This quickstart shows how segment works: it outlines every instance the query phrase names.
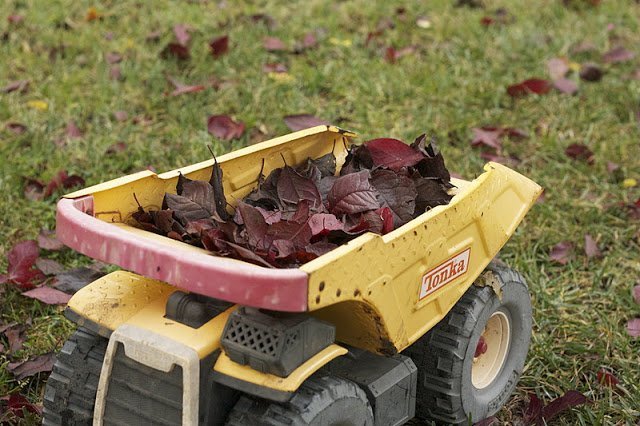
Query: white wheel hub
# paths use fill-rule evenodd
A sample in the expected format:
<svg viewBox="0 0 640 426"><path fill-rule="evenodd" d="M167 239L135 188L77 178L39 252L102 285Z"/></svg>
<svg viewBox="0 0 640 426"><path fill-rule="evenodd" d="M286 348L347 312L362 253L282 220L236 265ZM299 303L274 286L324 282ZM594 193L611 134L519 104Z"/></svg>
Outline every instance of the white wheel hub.
<svg viewBox="0 0 640 426"><path fill-rule="evenodd" d="M471 373L473 386L477 389L482 389L487 387L493 382L500 372L505 362L509 349L510 336L511 332L509 319L505 313L496 310L489 318L477 345L473 362Z"/></svg>

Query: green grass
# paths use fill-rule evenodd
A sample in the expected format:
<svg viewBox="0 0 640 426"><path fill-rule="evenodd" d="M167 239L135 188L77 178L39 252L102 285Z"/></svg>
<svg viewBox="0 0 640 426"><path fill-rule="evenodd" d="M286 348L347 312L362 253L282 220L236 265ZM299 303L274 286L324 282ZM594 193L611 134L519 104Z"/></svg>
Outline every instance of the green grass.
<svg viewBox="0 0 640 426"><path fill-rule="evenodd" d="M600 83L580 83L580 95L573 97L557 93L512 101L505 92L505 86L535 76L546 76L545 61L566 54L574 61L599 60L599 53L571 55L571 45L590 39L602 53L618 42L632 49L640 45L640 6L624 0L605 1L600 7L565 8L560 0L523 1L487 1L493 9L503 5L517 17L511 25L486 28L479 23L483 10L453 7L454 1L406 2L405 21L394 16L395 26L379 39L400 48L414 43L419 50L391 66L376 49L364 47L365 35L402 3L357 1L327 2L316 0L289 5L284 2L227 2L223 9L214 2L115 2L9 0L0 5L0 48L0 87L15 79L30 79L28 93L0 94L0 259L0 271L6 268L5 254L15 242L35 237L41 227L54 227L55 197L41 202L25 200L22 189L24 176L49 180L60 168L82 175L90 185L152 166L160 172L210 158L206 146L211 143L218 154L250 144L253 129L267 129L264 139L289 132L281 118L287 114L312 113L359 133L362 139L385 135L409 140L425 131L437 135L450 169L470 178L480 173L483 161L469 143L473 126L502 125L523 128L532 135L527 141L506 143L505 151L523 159L517 169L546 187L546 202L535 206L500 256L528 278L534 303L534 335L526 369L515 395L499 417L511 423L521 415L524 398L531 391L548 400L576 388L593 402L561 417L559 424L633 424L640 415L640 339L632 340L625 331L626 321L640 313L630 294L640 272L638 225L612 204L635 201L640 195L638 187L626 189L606 172L606 161L619 163L626 177L640 179L640 134L635 116L640 98L640 81L628 79L640 60L605 67L607 72ZM24 350L15 355L20 359L59 348L72 328L57 308L43 306L6 288L0 307L1 322L32 320ZM212 140L204 125L209 114L232 114L250 129L242 139L229 143ZM318 47L299 55L267 53L262 47L262 38L268 34L292 43L316 28L325 34ZM184 62L159 58L159 52L173 36L171 29L177 22L192 25L191 60ZM9 359L0 354L0 396L19 389L36 402L41 401L44 377L15 382L5 368ZM219 88L172 98L165 75L190 83L203 83L213 78L222 82ZM575 259L564 267L549 261L549 249L563 239L576 243ZM585 143L595 152L595 164L589 165L566 158L563 150L571 143ZM228 54L216 60L208 54L207 40L228 32L232 43ZM261 71L264 62L287 62L292 82L277 81ZM617 393L596 383L596 373L601 367L611 368L622 382ZM86 134L59 149L55 144L69 120L74 120ZM111 81L104 55L111 50L122 53L122 81ZM605 257L588 260L581 251L587 231L598 241ZM89 260L67 251L54 256L70 268ZM248 18L253 13L269 13L278 23L273 30ZM4 129L4 122L23 122L29 131L18 136ZM118 141L126 141L127 151L107 157L105 150ZM103 18L88 23L84 18L89 7L95 6ZM25 16L24 23L11 27L5 18L14 12ZM415 18L426 15L433 21L430 29L417 28ZM42 112L27 106L32 100L44 100L49 108ZM160 42L146 42L146 34L162 29ZM112 114L119 109L128 112L130 119L119 123ZM149 118L146 125L133 123L136 116ZM62 53L52 59L52 48Z"/></svg>

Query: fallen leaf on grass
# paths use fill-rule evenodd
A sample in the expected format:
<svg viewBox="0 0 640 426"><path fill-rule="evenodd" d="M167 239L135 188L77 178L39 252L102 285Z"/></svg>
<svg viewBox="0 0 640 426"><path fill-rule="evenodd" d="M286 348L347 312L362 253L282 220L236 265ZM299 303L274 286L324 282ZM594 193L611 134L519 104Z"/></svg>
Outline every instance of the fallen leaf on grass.
<svg viewBox="0 0 640 426"><path fill-rule="evenodd" d="M603 54L602 60L606 63L617 63L629 61L635 57L635 53L628 50L623 47L616 47Z"/></svg>
<svg viewBox="0 0 640 426"><path fill-rule="evenodd" d="M501 127L485 126L478 128L471 128L474 136L471 142L471 146L483 146L497 150L501 150L502 146L501 139L504 137L508 137L514 139L523 139L528 137L529 135L523 130L511 127Z"/></svg>
<svg viewBox="0 0 640 426"><path fill-rule="evenodd" d="M542 409L542 417L545 422L548 422L563 412L569 409L586 403L588 400L584 395L579 392L574 390L570 390L564 394L564 395L553 400Z"/></svg>
<svg viewBox="0 0 640 426"><path fill-rule="evenodd" d="M282 51L287 50L287 46L283 41L278 38L274 37L265 37L263 40L263 47L268 51L274 52L277 51Z"/></svg>
<svg viewBox="0 0 640 426"><path fill-rule="evenodd" d="M112 64L116 64L122 61L122 56L117 52L108 52L105 56L107 63Z"/></svg>
<svg viewBox="0 0 640 426"><path fill-rule="evenodd" d="M561 78L554 81L553 84L556 89L565 94L573 95L578 92L578 86L573 80L565 78Z"/></svg>
<svg viewBox="0 0 640 426"><path fill-rule="evenodd" d="M315 48L317 46L318 42L316 35L312 32L304 34L302 41L296 43L293 50L294 53L299 54L309 49Z"/></svg>
<svg viewBox="0 0 640 426"><path fill-rule="evenodd" d="M596 242L590 234L585 234L585 243L584 250L586 255L588 259L595 258L599 258L603 256Z"/></svg>
<svg viewBox="0 0 640 426"><path fill-rule="evenodd" d="M64 272L64 267L58 262L52 259L38 258L35 262L36 267L42 271L46 275L53 275L58 274Z"/></svg>
<svg viewBox="0 0 640 426"><path fill-rule="evenodd" d="M603 385L607 386L611 388L616 388L620 381L614 374L605 368L601 368L597 373L596 378L597 378L597 382Z"/></svg>
<svg viewBox="0 0 640 426"><path fill-rule="evenodd" d="M483 152L479 154L481 158L487 161L495 162L511 167L517 166L521 161L520 159L514 156L506 156L489 152Z"/></svg>
<svg viewBox="0 0 640 426"><path fill-rule="evenodd" d="M22 348L23 344L26 340L26 336L24 334L24 327L21 325L14 325L4 330L4 334L7 339L9 346L9 354L14 354Z"/></svg>
<svg viewBox="0 0 640 426"><path fill-rule="evenodd" d="M27 131L27 126L21 123L15 122L10 122L5 125L5 128L13 133L17 135L21 135Z"/></svg>
<svg viewBox="0 0 640 426"><path fill-rule="evenodd" d="M244 133L245 129L245 124L239 121L235 121L227 115L211 115L207 121L207 128L209 133L225 141L227 141L240 138Z"/></svg>
<svg viewBox="0 0 640 426"><path fill-rule="evenodd" d="M59 290L49 287L41 286L25 292L21 295L34 299L36 299L46 304L53 305L62 304L66 304L70 300L71 296Z"/></svg>
<svg viewBox="0 0 640 426"><path fill-rule="evenodd" d="M73 295L88 284L105 275L99 270L87 267L79 267L56 274L53 286L64 293Z"/></svg>
<svg viewBox="0 0 640 426"><path fill-rule="evenodd" d="M120 122L126 121L128 118L128 113L125 111L115 111L113 114L115 119Z"/></svg>
<svg viewBox="0 0 640 426"><path fill-rule="evenodd" d="M187 85L180 82L172 77L167 77L167 80L174 86L174 90L171 92L170 96L178 96L183 94L199 92L205 89L205 85Z"/></svg>
<svg viewBox="0 0 640 426"><path fill-rule="evenodd" d="M552 80L557 80L565 77L570 70L568 61L564 58L551 58L547 63L547 68L549 75Z"/></svg>
<svg viewBox="0 0 640 426"><path fill-rule="evenodd" d="M498 8L490 15L485 15L480 19L480 23L486 27L494 25L505 25L511 23L515 20L513 16L504 8Z"/></svg>
<svg viewBox="0 0 640 426"><path fill-rule="evenodd" d="M174 25L173 30L176 39L178 43L184 46L187 46L191 38L189 31L192 29L188 25L182 24Z"/></svg>
<svg viewBox="0 0 640 426"><path fill-rule="evenodd" d="M640 304L640 284L638 284L634 286L633 291L633 296L636 303Z"/></svg>
<svg viewBox="0 0 640 426"><path fill-rule="evenodd" d="M559 243L552 247L550 254L550 259L565 266L571 259L573 254L573 250L574 246L572 242L564 241Z"/></svg>
<svg viewBox="0 0 640 426"><path fill-rule="evenodd" d="M119 141L109 146L105 152L108 155L113 155L118 153L123 152L127 149L127 145L124 141Z"/></svg>
<svg viewBox="0 0 640 426"><path fill-rule="evenodd" d="M636 337L640 337L640 318L636 318L629 320L627 323L627 331L630 336L635 338Z"/></svg>
<svg viewBox="0 0 640 426"><path fill-rule="evenodd" d="M6 93L10 93L16 91L23 93L26 91L29 85L29 80L16 80L18 81L13 81L9 83L4 87L0 90L0 92Z"/></svg>
<svg viewBox="0 0 640 426"><path fill-rule="evenodd" d="M7 21L11 24L16 24L20 23L24 20L24 16L22 15L14 14L7 16Z"/></svg>
<svg viewBox="0 0 640 426"><path fill-rule="evenodd" d="M309 114L297 114L293 115L285 116L283 119L288 128L293 131L297 131L313 127L320 125L327 125L331 124L327 121Z"/></svg>
<svg viewBox="0 0 640 426"><path fill-rule="evenodd" d="M65 131L66 136L70 139L77 139L82 137L83 136L83 132L78 128L74 121L70 120L67 124Z"/></svg>
<svg viewBox="0 0 640 426"><path fill-rule="evenodd" d="M24 396L17 393L15 393L5 397L1 397L0 400L4 400L8 402L7 403L6 411L10 413L14 416L20 418L24 418L24 414L25 410L35 414L42 415L42 407L32 403ZM0 409L0 414L2 411Z"/></svg>
<svg viewBox="0 0 640 426"><path fill-rule="evenodd" d="M114 65L110 67L109 72L109 77L111 80L118 81L123 79L121 69L119 65Z"/></svg>
<svg viewBox="0 0 640 426"><path fill-rule="evenodd" d="M0 283L10 282L15 284L22 290L30 289L45 278L44 273L35 267L35 262L39 255L39 248L37 242L32 240L28 240L17 243L9 252L7 256L8 265L7 270L7 274L0 275Z"/></svg>
<svg viewBox="0 0 640 426"><path fill-rule="evenodd" d="M164 58L174 57L179 60L186 60L190 58L190 52L188 47L176 42L171 42L165 47L161 53L161 56Z"/></svg>
<svg viewBox="0 0 640 426"><path fill-rule="evenodd" d="M270 73L284 73L288 72L288 68L285 64L279 63L265 63L263 66L263 72Z"/></svg>
<svg viewBox="0 0 640 426"><path fill-rule="evenodd" d="M66 246L56 238L55 231L41 229L39 233L37 238L38 246L42 249L53 251L57 251L62 249Z"/></svg>
<svg viewBox="0 0 640 426"><path fill-rule="evenodd" d="M395 47L390 46L385 49L385 60L390 63L396 63L401 57L409 55L415 53L417 47L413 46L408 46L398 49L393 48Z"/></svg>
<svg viewBox="0 0 640 426"><path fill-rule="evenodd" d="M209 46L211 54L214 58L218 58L228 52L229 46L229 35L224 35L213 39L209 42Z"/></svg>
<svg viewBox="0 0 640 426"><path fill-rule="evenodd" d="M601 68L597 64L589 63L584 63L580 68L579 75L582 80L590 82L596 82L601 80L603 76L603 72Z"/></svg>
<svg viewBox="0 0 640 426"><path fill-rule="evenodd" d="M521 97L526 96L530 94L536 94L540 95L545 94L549 92L551 88L551 83L547 80L536 78L531 78L533 79L528 79L516 84L507 87L507 93L512 97Z"/></svg>
<svg viewBox="0 0 640 426"><path fill-rule="evenodd" d="M594 154L586 145L577 143L573 143L568 146L565 150L565 155L575 160L581 160L585 161L589 164L594 164Z"/></svg>
<svg viewBox="0 0 640 426"><path fill-rule="evenodd" d="M7 370L13 374L16 380L21 380L27 377L29 377L42 372L49 372L52 370L55 360L55 353L48 353L46 354L37 356L26 361L21 362L9 363L7 366Z"/></svg>

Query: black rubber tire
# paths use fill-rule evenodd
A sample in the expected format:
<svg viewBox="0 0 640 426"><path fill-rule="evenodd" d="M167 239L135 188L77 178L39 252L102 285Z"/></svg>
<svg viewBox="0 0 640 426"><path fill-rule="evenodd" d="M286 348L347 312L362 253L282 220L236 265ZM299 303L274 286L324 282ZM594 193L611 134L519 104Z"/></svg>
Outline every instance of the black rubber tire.
<svg viewBox="0 0 640 426"><path fill-rule="evenodd" d="M245 395L241 397L232 410L227 420L227 425L234 426L285 426L311 425L318 426L343 426L370 426L374 425L372 409L364 391L354 383L346 380L329 376L313 376L302 384L289 402L280 404L265 400L251 397Z"/></svg>
<svg viewBox="0 0 640 426"><path fill-rule="evenodd" d="M472 285L443 320L420 339L403 352L414 361L418 369L418 382L416 404L416 418L433 421L438 424L471 424L495 414L506 402L514 390L524 366L530 341L532 325L532 312L530 298L525 280L519 273L504 266L491 263L487 269L497 279L502 295L498 297L491 286L480 287ZM488 386L478 390L472 385L471 370L476 347L489 317L498 310L503 311L510 321L511 335L508 352L501 370Z"/></svg>
<svg viewBox="0 0 640 426"><path fill-rule="evenodd" d="M93 413L99 378L108 340L83 328L79 328L70 336L57 356L52 372L47 382L44 397L43 425L52 426L91 425L93 421Z"/></svg>

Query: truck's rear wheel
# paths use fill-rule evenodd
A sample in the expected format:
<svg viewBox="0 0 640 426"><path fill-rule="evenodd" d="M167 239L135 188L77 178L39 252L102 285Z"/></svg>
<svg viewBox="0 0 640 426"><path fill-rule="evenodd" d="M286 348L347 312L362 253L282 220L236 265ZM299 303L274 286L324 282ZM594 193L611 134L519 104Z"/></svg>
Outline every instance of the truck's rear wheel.
<svg viewBox="0 0 640 426"><path fill-rule="evenodd" d="M302 385L288 403L280 404L243 395L236 404L228 417L227 425L236 426L252 425L257 426L296 426L300 425L329 426L373 426L373 413L364 391L355 384L349 381L329 376L313 376Z"/></svg>
<svg viewBox="0 0 640 426"><path fill-rule="evenodd" d="M482 287L472 285L442 321L403 353L410 356L418 368L418 381L416 407L416 417L447 424L465 424L479 421L496 413L505 403L515 388L523 368L529 345L532 323L532 313L530 299L526 283L520 274L503 266L492 264L487 268L485 281L493 281Z"/></svg>
<svg viewBox="0 0 640 426"><path fill-rule="evenodd" d="M58 355L51 374L47 382L44 398L43 425L47 426L74 425L91 425L93 420L93 412L98 383L107 344L107 339L94 334L84 328L80 328L69 337Z"/></svg>

